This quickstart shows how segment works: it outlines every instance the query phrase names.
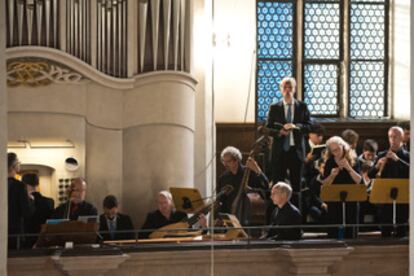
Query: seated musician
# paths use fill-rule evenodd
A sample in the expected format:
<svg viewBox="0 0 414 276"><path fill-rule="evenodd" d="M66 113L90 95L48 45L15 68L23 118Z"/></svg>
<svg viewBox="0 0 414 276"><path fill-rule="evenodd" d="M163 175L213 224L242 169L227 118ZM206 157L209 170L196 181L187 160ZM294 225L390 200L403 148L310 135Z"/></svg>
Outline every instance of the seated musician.
<svg viewBox="0 0 414 276"><path fill-rule="evenodd" d="M139 238L148 238L153 231L150 231L175 223L185 220L187 217L187 213L175 210L173 202L171 192L164 190L159 192L157 199L157 210L149 213L148 214L144 223L141 229L144 230L150 230L148 231L144 231L139 234ZM205 226L207 224L205 216L200 216L198 223Z"/></svg>
<svg viewBox="0 0 414 276"><path fill-rule="evenodd" d="M307 184L319 173L316 167L316 163L321 157L324 151L325 150L313 150L319 147L324 148L322 144L325 133L325 130L323 126L317 123L313 123L310 130L308 134L309 138L307 143L305 143L305 148L306 154L304 168L304 176Z"/></svg>
<svg viewBox="0 0 414 276"><path fill-rule="evenodd" d="M397 126L392 126L388 132L388 136L390 148L389 149L378 153L378 158L374 166L369 173L370 178L409 178L410 160L410 156L408 151L406 151L403 145L403 138L404 134L403 129ZM384 205L377 206L379 222L384 224L392 223L392 213L393 209L391 204L382 204ZM397 204L397 223L406 223L408 219L408 204ZM398 237L402 237L406 235L407 231L406 227L397 227L397 230L395 234ZM387 237L391 236L392 227L382 227L382 236Z"/></svg>
<svg viewBox="0 0 414 276"><path fill-rule="evenodd" d="M328 158L325 165L323 185L338 184L362 184L362 176L357 171L355 164L356 158L353 151L347 142L345 142L340 136L334 136L328 139L326 143L328 151ZM341 203L332 202L328 204L328 219L331 224L341 224L343 219L342 216L342 207ZM348 203L346 205L346 224L356 224L356 203ZM338 229L333 228L329 228L328 231L329 236L333 238L339 234ZM354 236L353 229L347 227L345 230L345 238L350 238Z"/></svg>
<svg viewBox="0 0 414 276"><path fill-rule="evenodd" d="M233 191L228 195L223 196L220 201L220 206L217 211L221 213L233 213L232 206L233 203L236 198L246 169L250 169L252 172L250 175L248 182L248 188L253 190L257 188L265 199L268 189L268 179L254 159L249 157L244 167L241 163L242 159L242 155L239 149L228 145L221 153L221 160L226 170L219 178L216 189L218 193L227 185L233 186ZM245 214L241 217L237 217L242 225L246 225ZM245 200L245 193L243 193L243 198L239 199L242 201Z"/></svg>
<svg viewBox="0 0 414 276"><path fill-rule="evenodd" d="M118 201L116 197L112 195L107 195L103 201L103 205L104 213L100 215L99 219L100 225L99 230L103 240L122 240L133 239L135 236L133 232L134 228L131 219L128 215L122 214L118 212ZM128 231L128 230L132 232L118 232L121 231Z"/></svg>
<svg viewBox="0 0 414 276"><path fill-rule="evenodd" d="M294 205L290 203L290 199L292 194L292 190L291 186L283 182L278 182L272 187L271 194L271 198L273 203L276 207L273 212L271 218L271 226L277 226L300 225L302 222L302 217L300 211ZM299 228L271 228L267 234L267 238L277 240L296 240L301 238L302 234L302 230Z"/></svg>
<svg viewBox="0 0 414 276"><path fill-rule="evenodd" d="M97 209L91 204L85 201L87 187L87 183L83 178L79 177L80 178L73 179L69 191L69 200L66 202L59 205L55 210L51 218L58 219L64 219L77 220L79 216L97 216Z"/></svg>

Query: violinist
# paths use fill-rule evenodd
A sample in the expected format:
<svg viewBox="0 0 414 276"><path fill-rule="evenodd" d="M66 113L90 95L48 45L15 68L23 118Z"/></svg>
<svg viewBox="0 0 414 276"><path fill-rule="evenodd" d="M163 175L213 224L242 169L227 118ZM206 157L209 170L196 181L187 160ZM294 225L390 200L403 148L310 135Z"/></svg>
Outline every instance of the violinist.
<svg viewBox="0 0 414 276"><path fill-rule="evenodd" d="M409 166L410 159L409 152L404 149L403 142L404 131L399 126L393 126L388 130L389 149L381 152L378 154L378 158L373 168L370 170L369 175L372 178L376 177L379 178L409 178ZM386 204L378 206L378 217L380 223L392 223L392 208L391 204ZM408 219L408 204L397 204L397 223L405 223ZM407 235L405 227L398 227L396 234L399 238ZM382 227L382 236L387 237L391 236L391 227Z"/></svg>
<svg viewBox="0 0 414 276"><path fill-rule="evenodd" d="M248 180L247 190L259 190L263 198L266 197L265 193L268 193L268 179L255 160L251 157L248 158L245 166L241 164L242 160L242 155L239 149L228 145L221 153L221 160L226 170L219 178L216 188L217 192L221 191L225 185L229 185L233 187L233 191L228 195L223 196L220 201L221 204L217 211L221 213L232 213L232 206L236 200L243 202L246 198L246 193L242 192L242 198L237 199L237 195L245 173L245 170L251 170L250 176ZM246 225L246 214L242 214L238 216L236 214L242 225Z"/></svg>

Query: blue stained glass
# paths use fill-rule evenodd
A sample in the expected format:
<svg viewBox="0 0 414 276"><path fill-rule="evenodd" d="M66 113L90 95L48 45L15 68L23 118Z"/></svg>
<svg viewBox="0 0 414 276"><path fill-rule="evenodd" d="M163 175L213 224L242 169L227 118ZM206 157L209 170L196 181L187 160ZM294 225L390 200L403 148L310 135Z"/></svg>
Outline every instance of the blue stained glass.
<svg viewBox="0 0 414 276"><path fill-rule="evenodd" d="M379 118L385 116L385 109L384 100L385 96L384 85L385 80L384 75L384 62L375 62L365 61L363 62L351 62L350 77L350 87L349 94L351 104L349 108L350 116L355 118L364 119L368 119Z"/></svg>
<svg viewBox="0 0 414 276"><path fill-rule="evenodd" d="M258 61L257 96L257 105L256 109L257 115L257 121L262 122L266 120L268 111L270 105L280 100L281 96L279 89L279 84L283 77L292 76L292 62L288 61ZM263 85L268 83L272 83L269 86Z"/></svg>
<svg viewBox="0 0 414 276"><path fill-rule="evenodd" d="M351 35L350 39L351 57L353 59L361 58L359 59L383 59L385 55L384 42L385 44L385 5L351 4L350 17L350 24Z"/></svg>
<svg viewBox="0 0 414 276"><path fill-rule="evenodd" d="M304 50L305 58L310 59L338 59L340 55L339 49L340 37L340 5L337 3L305 3L304 14L305 17L304 24L305 33L304 38Z"/></svg>
<svg viewBox="0 0 414 276"><path fill-rule="evenodd" d="M338 66L333 64L306 64L304 72L305 83L304 88L304 100L307 104L312 115L337 115L338 111L337 97L338 93L337 89L338 75Z"/></svg>
<svg viewBox="0 0 414 276"><path fill-rule="evenodd" d="M293 36L292 38L293 30L293 3L277 2L258 2L257 6L258 34L258 58L291 58L293 55ZM262 36L265 32L268 36ZM270 41L274 43L267 43Z"/></svg>

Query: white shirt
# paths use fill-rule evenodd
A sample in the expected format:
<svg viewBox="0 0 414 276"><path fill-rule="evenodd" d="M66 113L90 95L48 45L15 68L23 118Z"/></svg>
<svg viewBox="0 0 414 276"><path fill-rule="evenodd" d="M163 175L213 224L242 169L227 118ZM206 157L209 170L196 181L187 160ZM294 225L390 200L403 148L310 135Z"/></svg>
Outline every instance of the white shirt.
<svg viewBox="0 0 414 276"><path fill-rule="evenodd" d="M295 99L292 99L291 106L291 122L287 122L289 123L293 123L294 119L294 117ZM288 104L283 98L282 102L283 100L284 111L285 117L287 120L288 110ZM289 141L290 146L295 146L294 139L292 131L294 130L291 130L289 135L290 143Z"/></svg>

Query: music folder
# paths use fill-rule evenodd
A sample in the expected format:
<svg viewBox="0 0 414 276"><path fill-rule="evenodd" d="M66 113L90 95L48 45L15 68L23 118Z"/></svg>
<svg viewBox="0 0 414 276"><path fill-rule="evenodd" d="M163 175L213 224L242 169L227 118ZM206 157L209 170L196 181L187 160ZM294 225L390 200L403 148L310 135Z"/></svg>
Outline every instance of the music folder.
<svg viewBox="0 0 414 276"><path fill-rule="evenodd" d="M204 207L204 202L198 189L194 188L170 187L170 191L172 195L174 204L177 211L180 211L188 213L193 213L200 209Z"/></svg>

